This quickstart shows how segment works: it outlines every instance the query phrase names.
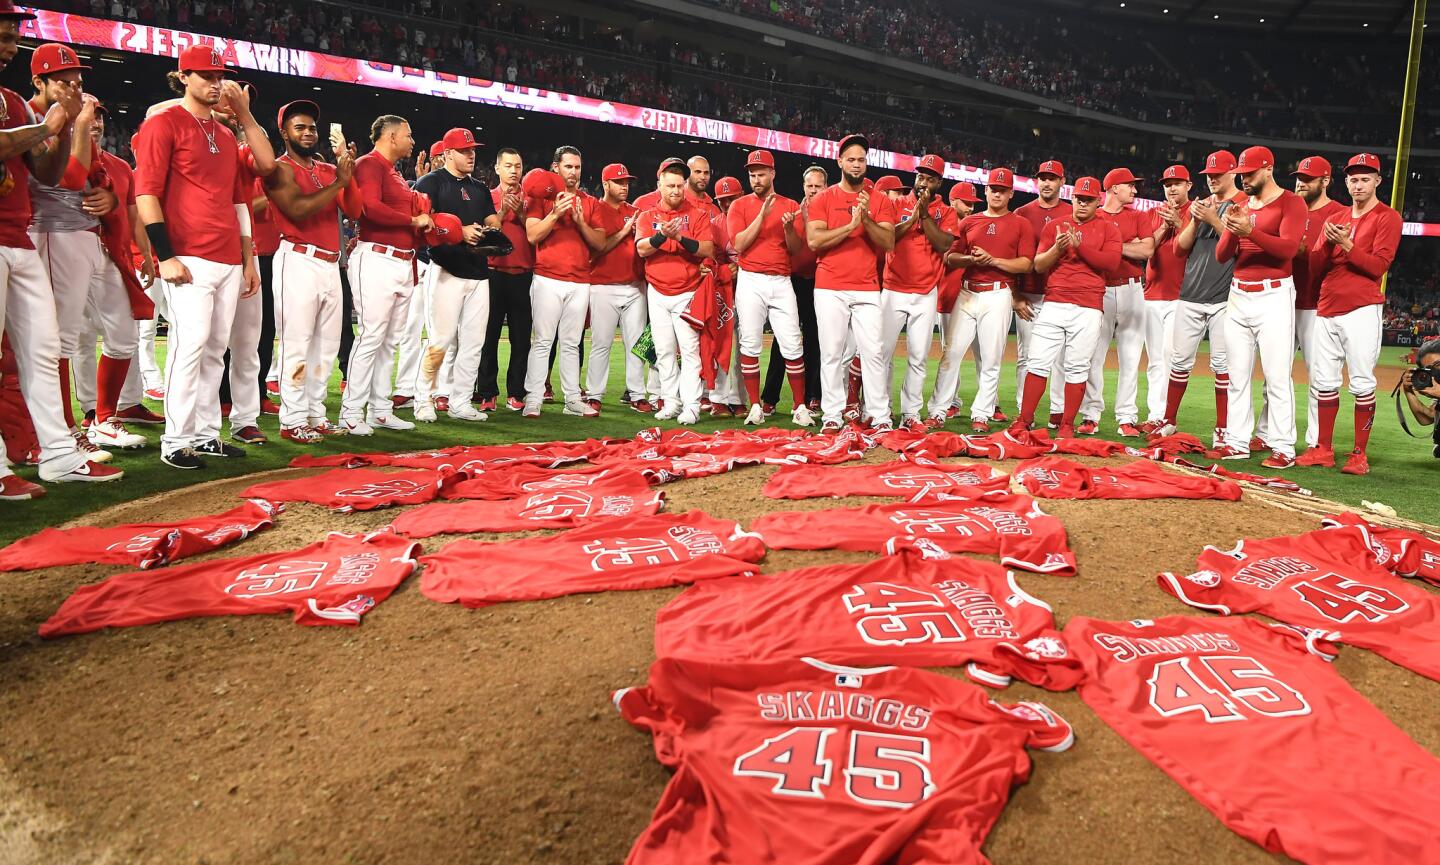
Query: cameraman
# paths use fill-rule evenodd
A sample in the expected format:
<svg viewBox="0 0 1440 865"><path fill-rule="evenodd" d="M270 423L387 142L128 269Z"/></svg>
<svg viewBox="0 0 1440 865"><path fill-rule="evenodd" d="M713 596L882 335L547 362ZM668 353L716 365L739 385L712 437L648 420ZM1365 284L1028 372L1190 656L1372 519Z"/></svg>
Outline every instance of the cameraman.
<svg viewBox="0 0 1440 865"><path fill-rule="evenodd" d="M1402 389L1412 414L1420 424L1429 425L1436 422L1437 406L1440 402L1440 338L1423 344L1417 352L1417 369L1406 370L1402 377ZM1413 378L1416 372L1423 369L1431 372L1432 380L1428 387L1416 388ZM1440 458L1440 427L1437 427L1435 435L1436 447L1436 456ZM1428 402L1423 398L1429 398L1432 402Z"/></svg>

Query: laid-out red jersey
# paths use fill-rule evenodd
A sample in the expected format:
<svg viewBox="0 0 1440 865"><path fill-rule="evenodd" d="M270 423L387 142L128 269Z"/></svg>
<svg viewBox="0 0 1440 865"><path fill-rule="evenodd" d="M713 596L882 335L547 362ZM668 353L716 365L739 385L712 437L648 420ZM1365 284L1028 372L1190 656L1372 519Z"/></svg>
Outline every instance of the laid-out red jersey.
<svg viewBox="0 0 1440 865"><path fill-rule="evenodd" d="M241 492L241 496L275 502L305 502L327 506L338 512L364 511L400 505L420 504L435 500L443 487L460 479L454 472L425 469L391 472L366 469L335 469L316 476L258 483Z"/></svg>
<svg viewBox="0 0 1440 865"><path fill-rule="evenodd" d="M602 254L593 253L590 265L590 280L593 285L634 285L640 280L642 272L633 234L626 234L614 247ZM597 199L590 213L594 226L599 229L608 237L621 230L627 220L639 211L628 202L621 202L618 207L612 206L602 199Z"/></svg>
<svg viewBox="0 0 1440 865"><path fill-rule="evenodd" d="M1114 223L1093 217L1084 223L1076 223L1072 214L1052 221L1043 229L1036 246L1040 253L1052 248L1060 231L1075 227L1081 243L1064 251L1055 266L1046 273L1046 302L1067 303L1102 310L1108 273L1116 268L1121 257L1121 237Z"/></svg>
<svg viewBox="0 0 1440 865"><path fill-rule="evenodd" d="M423 558L421 593L434 601L480 607L502 602L532 600L599 591L650 589L686 584L697 580L754 573L766 547L755 534L743 531L736 522L717 519L697 510L628 520L594 523L554 535L499 543L458 540Z"/></svg>
<svg viewBox="0 0 1440 865"><path fill-rule="evenodd" d="M594 465L578 465L554 469L525 464L519 464L474 472L467 478L446 486L441 492L441 498L454 500L458 499L496 501L518 498L534 492L622 481L647 482L647 477L632 468Z"/></svg>
<svg viewBox="0 0 1440 865"><path fill-rule="evenodd" d="M1187 205L1182 205L1179 213L1180 223L1162 236L1145 268L1144 299L1150 301L1178 301L1186 264L1186 256L1182 255L1175 243L1176 236L1184 229L1191 218ZM1152 225L1158 229L1158 216Z"/></svg>
<svg viewBox="0 0 1440 865"><path fill-rule="evenodd" d="M869 240L863 221L835 246L817 253L816 289L879 291L877 261L885 252ZM818 193L807 206L806 219L823 223L825 230L834 229L850 224L859 193L847 191L838 183ZM896 221L894 205L886 195L874 193L869 195L869 212L873 222L894 225Z"/></svg>
<svg viewBox="0 0 1440 865"><path fill-rule="evenodd" d="M1049 456L1023 461L1015 470L1014 477L1032 495L1043 498L1068 499L1139 499L1172 498L1238 501L1243 493L1236 482L1210 476L1198 476L1168 471L1148 460L1139 460L1120 466L1086 466L1061 457Z"/></svg>
<svg viewBox="0 0 1440 865"><path fill-rule="evenodd" d="M968 255L983 249L997 259L1026 258L1034 260L1037 239L1032 224L1026 219L1010 212L995 217L985 211L978 210L960 222L957 240ZM1020 277L993 266L970 265L964 279L978 289L985 290L997 283L1008 289L1014 289Z"/></svg>
<svg viewBox="0 0 1440 865"><path fill-rule="evenodd" d="M913 499L916 495L942 491L956 495L974 497L988 492L1008 490L1009 476L989 466L957 463L942 464L922 455L910 455L888 462L838 468L807 465L785 466L775 472L762 490L765 496L778 499L797 499L854 496L886 496Z"/></svg>
<svg viewBox="0 0 1440 865"><path fill-rule="evenodd" d="M1414 531L1374 525L1352 511L1325 517L1321 524L1327 527L1360 526L1365 528L1372 544L1380 543L1392 552L1388 560L1378 563L1402 577L1418 578L1440 586L1440 542Z"/></svg>
<svg viewBox="0 0 1440 865"><path fill-rule="evenodd" d="M1039 246L1039 241L1044 229L1052 220L1072 217L1072 208L1058 200L1055 205L1046 208L1038 198L1014 210L1015 214L1030 223L1037 243L1037 252L1044 248ZM1030 273L1021 275L1020 290L1027 293L1044 294L1046 284L1046 274L1037 273L1032 269Z"/></svg>
<svg viewBox="0 0 1440 865"><path fill-rule="evenodd" d="M419 544L391 533L379 532L364 536L332 533L326 539L299 549L231 559L217 559L154 570L124 573L78 589L38 631L46 637L205 616L242 615L293 612L295 622L304 625L358 625L366 612L387 598L415 568Z"/></svg>
<svg viewBox="0 0 1440 865"><path fill-rule="evenodd" d="M887 254L884 275L884 290L915 294L925 294L937 288L944 269L944 254L936 250L918 223L897 240L893 249ZM953 209L940 200L931 198L930 213L941 230L953 237L959 232L960 223ZM907 221L915 211L918 202L913 194L894 202L896 224Z"/></svg>
<svg viewBox="0 0 1440 865"><path fill-rule="evenodd" d="M1243 239L1227 230L1221 232L1215 253L1217 260L1223 263L1235 259L1234 279L1243 282L1254 282L1293 276L1294 262L1303 238L1308 212L1303 199L1290 190L1281 190L1279 196L1264 204L1257 198L1248 198L1234 211L1253 220L1252 233Z"/></svg>
<svg viewBox="0 0 1440 865"><path fill-rule="evenodd" d="M582 442L554 442L538 445L514 444L478 446L455 446L435 451L348 453L320 455L304 454L291 459L290 468L334 467L353 468L386 466L458 471L468 471L520 464L552 467L584 460L601 445L593 439Z"/></svg>
<svg viewBox="0 0 1440 865"><path fill-rule="evenodd" d="M790 252L786 237L787 231L794 231L804 245L805 226L798 202L772 191L774 201L753 242L737 257L740 268L749 272L788 276L792 273ZM764 201L752 193L736 199L731 205L726 215L728 235L732 239L749 227L760 213ZM790 212L797 214L791 229L786 229L781 219Z"/></svg>
<svg viewBox="0 0 1440 865"><path fill-rule="evenodd" d="M236 138L229 128L218 119L200 119L178 104L147 117L136 138L135 195L157 197L165 216L172 247L177 256L192 256L225 265L241 264L239 223L233 204L247 204L251 186L239 180L242 165Z"/></svg>
<svg viewBox="0 0 1440 865"><path fill-rule="evenodd" d="M202 516L174 522L129 524L103 528L85 526L62 529L50 528L14 542L0 551L0 571L15 571L85 563L130 565L143 569L158 567L243 540L252 534L273 527L274 517L282 508L278 505L263 501L249 501L224 513Z"/></svg>
<svg viewBox="0 0 1440 865"><path fill-rule="evenodd" d="M982 684L1004 688L1013 676L1042 687L1053 679L1054 670L1077 667L1055 628L1051 607L1021 589L1010 570L932 549L905 547L895 554L864 563L814 567L779 573L699 582L656 614L655 655L713 660L751 661L816 656L847 664L894 664L918 667L968 665L971 677Z"/></svg>
<svg viewBox="0 0 1440 865"><path fill-rule="evenodd" d="M439 534L462 534L478 532L505 532L571 528L597 521L655 515L663 508L665 494L650 487L642 476L632 475L594 484L584 484L534 492L513 499L497 501L475 500L425 505L405 511L390 524L390 529L408 537L427 538Z"/></svg>
<svg viewBox="0 0 1440 865"><path fill-rule="evenodd" d="M590 268L591 250L575 222L576 214L572 211L560 215L547 237L534 246L534 271L537 275L566 282L585 283L590 282ZM555 198L526 197L524 214L525 220L542 220L548 217L555 208ZM577 192L583 216L587 225L595 225L594 209L596 202L594 198L582 192Z"/></svg>
<svg viewBox="0 0 1440 865"><path fill-rule="evenodd" d="M1398 212L1384 203L1378 203L1369 211L1356 219L1351 208L1344 208L1328 217L1327 221L1345 228L1351 233L1352 248L1347 254L1339 244L1328 243L1321 229L1316 244L1326 255L1317 311L1321 317L1335 317L1367 305L1384 304L1380 284L1394 259L1402 233L1403 221Z"/></svg>
<svg viewBox="0 0 1440 865"><path fill-rule="evenodd" d="M667 238L658 251L646 258L641 259L645 281L659 293L672 296L694 291L700 287L702 258L691 254L676 240ZM669 209L662 203L652 208L641 211L636 223L636 240L651 238L658 233L663 224L680 219L680 234L701 243L715 240L710 216L687 200L675 209Z"/></svg>
<svg viewBox="0 0 1440 865"><path fill-rule="evenodd" d="M1074 742L1069 723L1039 703L998 704L973 685L913 668L847 668L809 659L739 664L663 658L652 665L647 686L617 691L614 703L627 722L653 735L656 757L674 772L648 826L634 844L626 865L690 865L729 862L751 865L934 865L986 862L980 848L1014 787L1028 780L1031 764L1025 748L1062 751Z"/></svg>
<svg viewBox="0 0 1440 865"><path fill-rule="evenodd" d="M750 527L768 546L778 549L835 549L883 553L893 539L927 541L948 552L969 552L998 555L1004 564L1036 572L1073 576L1076 558L1067 545L1065 529L1059 520L1043 512L1029 496L991 492L976 499L871 505L859 508L772 512L759 517Z"/></svg>
<svg viewBox="0 0 1440 865"><path fill-rule="evenodd" d="M1183 576L1164 572L1157 578L1161 588L1189 605L1223 614L1258 612L1285 623L1332 632L1335 640L1371 650L1390 661L1429 678L1440 680L1440 597L1394 576L1387 568L1395 555L1385 544L1372 540L1363 526L1326 528L1301 535L1241 540L1231 551L1208 547L1198 556L1196 573Z"/></svg>
<svg viewBox="0 0 1440 865"><path fill-rule="evenodd" d="M1315 311L1318 305L1321 285L1328 265L1330 250L1323 242L1324 238L1323 224L1331 217L1349 209L1345 205L1329 199L1325 205L1315 210L1307 210L1306 226L1302 236L1302 253L1295 259L1293 272L1296 290L1296 309Z"/></svg>
<svg viewBox="0 0 1440 865"><path fill-rule="evenodd" d="M1249 618L1170 616L1152 621L1112 622L1073 617L1063 631L1070 651L1081 658L1085 669L1078 695L1120 736L1174 780L1233 831L1270 851L1313 865L1409 865L1440 860L1440 761L1416 744L1322 660L1332 648L1316 637Z"/></svg>
<svg viewBox="0 0 1440 865"><path fill-rule="evenodd" d="M1126 206L1114 214L1101 207L1096 209L1096 217L1110 223L1116 227L1122 244L1145 238L1153 234L1155 217L1153 213L1139 210L1131 206ZM1141 279L1145 271L1144 263L1125 258L1122 253L1119 263L1104 274L1108 285L1118 285L1128 281Z"/></svg>

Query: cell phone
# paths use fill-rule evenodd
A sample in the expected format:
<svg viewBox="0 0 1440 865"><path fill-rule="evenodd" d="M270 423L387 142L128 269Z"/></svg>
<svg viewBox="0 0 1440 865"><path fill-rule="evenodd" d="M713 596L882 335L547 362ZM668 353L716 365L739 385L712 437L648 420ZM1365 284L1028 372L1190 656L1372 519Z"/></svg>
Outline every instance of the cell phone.
<svg viewBox="0 0 1440 865"><path fill-rule="evenodd" d="M336 122L331 122L329 125L329 139L332 149L341 148L346 147L346 142L341 124Z"/></svg>

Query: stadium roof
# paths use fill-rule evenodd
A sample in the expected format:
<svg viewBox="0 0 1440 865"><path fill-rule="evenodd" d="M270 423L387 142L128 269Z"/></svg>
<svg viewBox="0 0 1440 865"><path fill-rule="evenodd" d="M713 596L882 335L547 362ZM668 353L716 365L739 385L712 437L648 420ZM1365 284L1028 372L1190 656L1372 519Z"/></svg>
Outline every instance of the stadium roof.
<svg viewBox="0 0 1440 865"><path fill-rule="evenodd" d="M1212 23L1216 25L1265 32L1389 35L1408 33L1414 0L1042 0L1048 6L1135 17L1153 21L1172 21L1189 24Z"/></svg>

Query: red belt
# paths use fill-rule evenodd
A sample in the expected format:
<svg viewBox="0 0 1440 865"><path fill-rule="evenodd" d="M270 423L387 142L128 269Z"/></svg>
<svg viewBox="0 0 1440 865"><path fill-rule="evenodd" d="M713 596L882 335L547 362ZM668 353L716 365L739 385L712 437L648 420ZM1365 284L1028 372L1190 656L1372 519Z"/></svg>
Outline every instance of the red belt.
<svg viewBox="0 0 1440 865"><path fill-rule="evenodd" d="M994 290L1007 290L1011 287L1007 282L999 281L985 283L977 282L973 282L966 280L963 284L964 289L974 292L986 292Z"/></svg>
<svg viewBox="0 0 1440 865"><path fill-rule="evenodd" d="M371 242L372 247L374 251L391 256L404 261L412 261L416 254L414 250L405 250L390 246L383 245Z"/></svg>
<svg viewBox="0 0 1440 865"><path fill-rule="evenodd" d="M1237 289L1249 293L1255 293L1274 288L1281 288L1285 286L1285 281L1282 279L1271 279L1256 281L1245 281L1236 279L1232 279L1232 286Z"/></svg>
<svg viewBox="0 0 1440 865"><path fill-rule="evenodd" d="M338 253L328 251L316 246L305 244L292 244L293 251L302 254L310 256L329 263L334 263L338 262L340 257Z"/></svg>

